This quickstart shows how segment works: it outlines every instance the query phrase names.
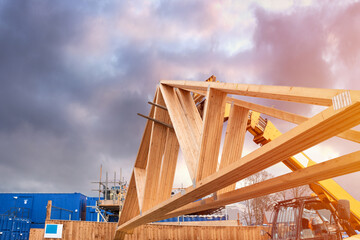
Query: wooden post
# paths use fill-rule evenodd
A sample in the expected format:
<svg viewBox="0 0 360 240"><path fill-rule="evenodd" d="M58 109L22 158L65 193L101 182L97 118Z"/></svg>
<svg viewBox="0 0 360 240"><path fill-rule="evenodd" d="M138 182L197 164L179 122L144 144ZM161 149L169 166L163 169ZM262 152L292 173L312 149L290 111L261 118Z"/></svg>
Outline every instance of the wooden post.
<svg viewBox="0 0 360 240"><path fill-rule="evenodd" d="M51 218L51 212L52 206L52 202L50 199L47 204L46 219L46 220L50 220Z"/></svg>

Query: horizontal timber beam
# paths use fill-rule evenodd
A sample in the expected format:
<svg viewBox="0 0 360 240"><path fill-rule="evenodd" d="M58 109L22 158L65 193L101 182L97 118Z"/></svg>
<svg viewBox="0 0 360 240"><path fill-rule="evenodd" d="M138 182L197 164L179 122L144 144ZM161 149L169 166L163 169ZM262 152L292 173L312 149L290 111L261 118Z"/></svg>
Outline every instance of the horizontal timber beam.
<svg viewBox="0 0 360 240"><path fill-rule="evenodd" d="M172 217L215 208L242 201L289 189L300 186L309 184L331 178L355 172L360 170L360 150L328 161L317 164L307 168L303 169L277 177L255 184L229 192L217 195L216 200L214 197L191 203L164 216L163 219L171 218Z"/></svg>
<svg viewBox="0 0 360 240"><path fill-rule="evenodd" d="M229 103L233 102L234 104L235 105L244 107L264 114L269 116L290 122L298 125L308 120L309 118L304 116L273 108L257 104L252 103L237 99L229 97L228 96L227 101ZM360 132L358 131L350 129L346 131L337 135L337 137L338 137L355 142L360 143Z"/></svg>
<svg viewBox="0 0 360 240"><path fill-rule="evenodd" d="M142 216L138 216L128 221L117 228L117 231L121 231L126 232L140 225L153 221L166 214L187 204L245 178L268 167L284 160L294 155L359 124L360 122L360 102L356 102L348 106L339 110L335 110L331 107L318 114L302 124L294 128L267 144L226 167L200 181L196 188L189 187L185 194L176 196L144 212Z"/></svg>
<svg viewBox="0 0 360 240"><path fill-rule="evenodd" d="M286 121L293 123L298 125L308 120L309 118L304 116L285 111L270 107L249 102L234 98L230 97L226 98L227 103L234 103L234 105L240 106L269 116ZM337 135L337 137L338 137L351 141L355 142L360 143L360 132L355 130L350 129L346 131ZM205 96L207 92L201 91L196 91L196 93Z"/></svg>
<svg viewBox="0 0 360 240"><path fill-rule="evenodd" d="M232 94L254 97L266 98L271 99L294 102L327 106L331 106L333 97L339 94L348 91L346 90L329 89L309 88L299 87L277 86L263 85L247 84L227 83L209 82L187 81L161 80L161 84L168 85L174 87L190 90L198 90L205 91L208 87L223 91L227 93ZM360 100L360 91L356 90L350 90L349 92L353 103Z"/></svg>

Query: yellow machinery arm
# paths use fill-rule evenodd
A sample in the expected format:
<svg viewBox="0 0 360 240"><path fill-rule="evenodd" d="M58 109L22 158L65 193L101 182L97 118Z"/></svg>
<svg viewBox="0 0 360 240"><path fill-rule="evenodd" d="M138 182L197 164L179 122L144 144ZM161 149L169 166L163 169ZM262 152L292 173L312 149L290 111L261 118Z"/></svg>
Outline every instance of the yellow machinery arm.
<svg viewBox="0 0 360 240"><path fill-rule="evenodd" d="M354 198L332 179L328 179L326 180L317 182L309 185L314 192L324 202L329 204L330 203L332 207L336 209L337 201L340 199L346 199L350 201L350 205L351 215L350 223L353 228L360 231L360 202ZM252 111L249 115L247 130L254 136L254 142L262 146L281 135L281 132L268 120L261 117L259 113ZM300 169L305 168L295 157L292 157L287 160L283 162L287 167L293 171ZM308 167L317 163L312 161L309 157L302 153L308 160Z"/></svg>

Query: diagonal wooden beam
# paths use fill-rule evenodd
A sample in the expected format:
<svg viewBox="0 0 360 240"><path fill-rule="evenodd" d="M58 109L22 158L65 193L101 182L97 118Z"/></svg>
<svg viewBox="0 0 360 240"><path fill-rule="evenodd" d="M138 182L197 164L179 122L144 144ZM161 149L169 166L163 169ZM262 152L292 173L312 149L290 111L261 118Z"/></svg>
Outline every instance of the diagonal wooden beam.
<svg viewBox="0 0 360 240"><path fill-rule="evenodd" d="M347 90L327 89L311 88L297 87L277 86L261 85L247 84L225 83L206 82L188 81L184 81L162 80L161 83L167 85L192 91L195 90L205 91L208 87L223 91L229 94L233 94L246 96L257 97L279 100L295 102L328 106L332 106L332 98L342 93L347 92ZM358 101L360 97L360 91L356 90L349 90L352 102Z"/></svg>
<svg viewBox="0 0 360 240"><path fill-rule="evenodd" d="M158 195L157 191L159 187L160 172L161 168L162 158L165 148L166 139L167 131L167 127L164 126L153 121L149 150L148 157L148 161L146 169L146 173L145 182L143 202L142 207L139 211L145 211L156 205L158 201L157 199ZM162 122L169 123L170 121L167 111L163 109L159 108L155 108L154 114L154 118ZM161 105L165 104L161 91L158 91L156 102L156 104Z"/></svg>
<svg viewBox="0 0 360 240"><path fill-rule="evenodd" d="M135 177L133 170L130 180L126 198L119 219L118 225L119 225L131 219L139 214L140 210ZM147 164L148 151L150 143L152 125L152 121L147 121L138 152L135 162L135 168L137 167L141 169L145 169ZM121 239L123 235L121 232L116 232L115 239ZM153 117L154 113L154 106L152 106L148 117ZM156 101L157 95L159 91L157 87L153 101Z"/></svg>
<svg viewBox="0 0 360 240"><path fill-rule="evenodd" d="M199 155L200 146L200 142L198 142L199 137L194 137L194 134L196 134L196 130L188 123L192 120L187 120L190 116L185 114L191 114L191 111L184 112L183 108L175 91L172 87L160 85L160 89L163 95L165 103L173 126L183 154L188 168L191 179L195 180L195 171L197 162L197 158Z"/></svg>
<svg viewBox="0 0 360 240"><path fill-rule="evenodd" d="M189 91L184 90L180 89L176 89L176 92L183 109L187 121L192 130L193 136L194 137L196 142L200 143L201 141L201 136L203 124L203 121L198 111L193 98L192 97Z"/></svg>
<svg viewBox="0 0 360 240"><path fill-rule="evenodd" d="M168 128L165 150L163 159L162 164L160 178L157 192L158 196L157 203L160 203L170 198L172 190L177 162L179 150L179 144L176 137L174 130Z"/></svg>
<svg viewBox="0 0 360 240"><path fill-rule="evenodd" d="M226 93L216 90L210 88L207 95L204 116L204 121L202 133L201 148L197 168L197 175L196 182L198 182L204 178L212 174L216 171L220 146L223 123L224 119L223 118L225 109L225 105Z"/></svg>
<svg viewBox="0 0 360 240"><path fill-rule="evenodd" d="M145 129L143 134L142 138L138 152L135 163L135 167L141 168L145 169L147 164L148 151L149 149L151 135L152 125L152 121L148 120L146 123ZM149 115L150 118L153 118L154 114L155 107L153 106L152 105ZM153 102L154 101L155 103L157 95L159 88L157 88L155 94Z"/></svg>
<svg viewBox="0 0 360 240"><path fill-rule="evenodd" d="M219 169L222 169L227 166L241 158L245 137L248 119L249 110L245 108L237 106L232 104L231 107L229 119L226 131L225 139L222 154L220 165ZM236 183L235 183L217 192L219 194L234 190Z"/></svg>
<svg viewBox="0 0 360 240"><path fill-rule="evenodd" d="M162 217L164 219L191 213L215 208L249 199L258 197L292 188L313 183L327 179L355 172L360 171L360 150L328 161L317 164L313 166L277 177L229 192L217 195L217 198L208 198L201 201L193 202Z"/></svg>
<svg viewBox="0 0 360 240"><path fill-rule="evenodd" d="M118 224L119 225L128 221L139 214L140 212L136 187L135 177L134 176L134 172L133 172L130 179L129 185L126 196L123 208L121 212Z"/></svg>
<svg viewBox="0 0 360 240"><path fill-rule="evenodd" d="M145 190L146 172L146 169L138 168L139 167L134 167L133 173L134 171L134 177L136 185L137 197L140 211L142 209L143 209L144 196Z"/></svg>
<svg viewBox="0 0 360 240"><path fill-rule="evenodd" d="M206 178L201 181L196 188L190 187L184 195L177 195L165 201L141 215L132 219L118 227L116 231L127 231L145 223L153 221L170 212L187 204L245 178L257 172L265 169L321 142L359 124L360 122L360 102L355 102L349 106L335 111L332 107L323 111L302 124L294 128L267 144L221 170Z"/></svg>

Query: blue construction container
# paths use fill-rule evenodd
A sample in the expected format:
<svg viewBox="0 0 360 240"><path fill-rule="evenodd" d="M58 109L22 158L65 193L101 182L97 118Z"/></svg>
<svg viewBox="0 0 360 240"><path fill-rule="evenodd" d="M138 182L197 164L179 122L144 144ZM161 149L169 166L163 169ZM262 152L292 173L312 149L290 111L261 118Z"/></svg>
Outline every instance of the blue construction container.
<svg viewBox="0 0 360 240"><path fill-rule="evenodd" d="M44 228L44 226L46 215L46 208L48 200L52 200L52 206L51 219L68 220L86 220L86 196L80 193L0 193L0 214L12 215L21 218L29 219L31 222L31 228Z"/></svg>
<svg viewBox="0 0 360 240"><path fill-rule="evenodd" d="M18 218L13 216L4 215L0 215L0 239L3 240L12 239L27 240L29 236L30 226L31 224L29 219Z"/></svg>

